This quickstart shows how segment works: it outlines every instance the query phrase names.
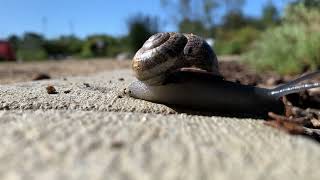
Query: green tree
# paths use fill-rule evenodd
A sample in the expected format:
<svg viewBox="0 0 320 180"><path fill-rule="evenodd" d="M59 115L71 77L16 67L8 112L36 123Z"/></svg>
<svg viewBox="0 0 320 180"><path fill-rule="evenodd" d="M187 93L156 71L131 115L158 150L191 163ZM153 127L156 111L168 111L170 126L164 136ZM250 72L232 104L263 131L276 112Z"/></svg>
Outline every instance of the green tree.
<svg viewBox="0 0 320 180"><path fill-rule="evenodd" d="M54 39L46 40L44 47L48 55L57 58L62 58L66 56L68 56L80 54L83 44L82 40L81 40L75 36L71 35L72 36L62 36L56 39Z"/></svg>
<svg viewBox="0 0 320 180"><path fill-rule="evenodd" d="M185 0L161 0L164 7L167 8L172 17L171 19L174 19L174 23L178 26L180 32L192 32L204 36L212 36L214 33L215 21L217 20L213 17L216 17L218 8L225 7L230 14L236 14L233 12L240 12L245 1L246 0Z"/></svg>
<svg viewBox="0 0 320 180"><path fill-rule="evenodd" d="M129 46L132 52L136 52L150 36L158 32L159 29L158 20L157 18L141 15L138 14L128 20L128 30L129 28L128 38Z"/></svg>
<svg viewBox="0 0 320 180"><path fill-rule="evenodd" d="M227 12L238 12L242 11L242 8L245 2L245 0L226 0L222 1L223 3L226 7Z"/></svg>
<svg viewBox="0 0 320 180"><path fill-rule="evenodd" d="M56 41L60 44L61 44L66 47L66 53L70 55L75 54L76 54L80 53L83 45L83 41L77 37L73 35L68 35L70 36L62 36Z"/></svg>
<svg viewBox="0 0 320 180"><path fill-rule="evenodd" d="M178 22L179 22L186 19L191 20L197 20L208 26L213 25L215 19L213 18L215 14L217 9L220 7L226 7L227 11L233 11L240 10L245 2L245 0L161 0L161 4L162 3L164 7L168 8L168 11L173 12L172 17Z"/></svg>
<svg viewBox="0 0 320 180"><path fill-rule="evenodd" d="M241 11L229 11L224 17L223 15L222 23L222 27L225 29L229 30L238 29L247 25L247 20L246 18Z"/></svg>
<svg viewBox="0 0 320 180"><path fill-rule="evenodd" d="M107 56L108 57L112 57L123 51L123 49L122 38L115 38L111 36L102 34L95 34L97 35L92 35L87 37L83 44L82 50L81 52L81 56L86 58L93 57L103 57Z"/></svg>
<svg viewBox="0 0 320 180"><path fill-rule="evenodd" d="M47 54L44 48L45 40L45 39L42 35L32 32L28 32L26 33L25 33L21 41L20 45L18 45L18 50L17 54L19 59L28 60L42 60L47 58Z"/></svg>
<svg viewBox="0 0 320 180"><path fill-rule="evenodd" d="M17 52L20 42L21 44L21 39L16 35L10 35L7 39L11 45L15 52L16 50Z"/></svg>
<svg viewBox="0 0 320 180"><path fill-rule="evenodd" d="M45 41L44 37L42 35L32 32L27 32L26 34L25 32L23 39L22 44L24 48L31 49L42 48L43 45Z"/></svg>
<svg viewBox="0 0 320 180"><path fill-rule="evenodd" d="M261 20L263 25L266 26L274 25L279 24L280 20L279 12L278 11L274 4L269 0L267 4L263 7L262 13L262 17Z"/></svg>
<svg viewBox="0 0 320 180"><path fill-rule="evenodd" d="M301 4L305 5L303 6L309 9L320 9L320 0L295 0L290 4L293 6L300 4Z"/></svg>
<svg viewBox="0 0 320 180"><path fill-rule="evenodd" d="M183 19L179 24L179 32L186 33L196 33L201 36L206 37L208 37L209 33L210 33L208 29L202 22L198 20L194 20L192 21L188 19Z"/></svg>

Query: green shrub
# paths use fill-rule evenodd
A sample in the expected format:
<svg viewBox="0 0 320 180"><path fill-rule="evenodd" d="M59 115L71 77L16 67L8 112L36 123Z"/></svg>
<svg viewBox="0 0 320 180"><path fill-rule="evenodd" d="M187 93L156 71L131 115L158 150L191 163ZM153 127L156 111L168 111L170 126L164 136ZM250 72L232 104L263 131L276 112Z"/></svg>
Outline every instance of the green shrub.
<svg viewBox="0 0 320 180"><path fill-rule="evenodd" d="M23 35L23 38L20 38L14 37L10 40L12 41L18 44L16 44L17 52L16 50L17 58L17 59L21 59L25 61L42 60L46 59L48 58L47 53L44 47L45 42L45 38L41 35L36 33L30 32L28 32Z"/></svg>
<svg viewBox="0 0 320 180"><path fill-rule="evenodd" d="M310 69L317 69L320 65L320 12L314 10L306 9L303 5L287 8L283 25L267 30L255 44L253 48L249 52L244 55L244 59L247 59L247 62L259 70L274 70L281 74L293 74L300 73L307 68Z"/></svg>
<svg viewBox="0 0 320 180"><path fill-rule="evenodd" d="M77 55L81 53L83 41L74 36L62 36L56 39L45 40L43 44L43 47L48 55L52 57L62 56L66 56Z"/></svg>
<svg viewBox="0 0 320 180"><path fill-rule="evenodd" d="M252 27L244 27L239 30L235 31L227 32L220 32L217 37L214 48L218 55L219 54L240 54L246 51L251 45L254 40L259 36L260 32L256 29Z"/></svg>
<svg viewBox="0 0 320 180"><path fill-rule="evenodd" d="M82 48L81 55L82 58L89 58L94 57L94 54L92 52L90 48L91 46L91 42L87 41L86 41L83 46Z"/></svg>
<svg viewBox="0 0 320 180"><path fill-rule="evenodd" d="M20 49L17 51L17 55L18 59L21 59L25 61L44 60L47 59L47 55L45 51L46 50L40 49Z"/></svg>
<svg viewBox="0 0 320 180"><path fill-rule="evenodd" d="M107 35L92 35L87 38L83 44L81 53L81 57L85 58L98 57L113 57L117 55L119 53L123 51L121 40L118 39ZM95 44L96 46L98 42L103 44L102 47L98 48L94 48Z"/></svg>

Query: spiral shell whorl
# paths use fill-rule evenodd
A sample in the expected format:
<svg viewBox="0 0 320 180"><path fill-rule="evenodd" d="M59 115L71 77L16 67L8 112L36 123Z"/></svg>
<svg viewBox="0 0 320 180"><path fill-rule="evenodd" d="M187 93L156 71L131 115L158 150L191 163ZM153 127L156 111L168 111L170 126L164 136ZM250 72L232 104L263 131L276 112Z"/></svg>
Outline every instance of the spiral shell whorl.
<svg viewBox="0 0 320 180"><path fill-rule="evenodd" d="M218 62L217 58L214 52L208 43L200 37L192 34L183 34L187 37L188 41L184 48L184 60L187 61L188 66L198 68L212 73L218 75L220 75L219 71Z"/></svg>
<svg viewBox="0 0 320 180"><path fill-rule="evenodd" d="M189 67L193 67L215 73L215 74L219 74L218 69L218 64L216 56L211 48L204 40L199 37L195 35L190 34L172 33L159 33L152 36L146 41L142 47L135 55L133 59L132 67L134 71L136 76L139 80L151 85L161 85L164 80L168 74L179 69Z"/></svg>

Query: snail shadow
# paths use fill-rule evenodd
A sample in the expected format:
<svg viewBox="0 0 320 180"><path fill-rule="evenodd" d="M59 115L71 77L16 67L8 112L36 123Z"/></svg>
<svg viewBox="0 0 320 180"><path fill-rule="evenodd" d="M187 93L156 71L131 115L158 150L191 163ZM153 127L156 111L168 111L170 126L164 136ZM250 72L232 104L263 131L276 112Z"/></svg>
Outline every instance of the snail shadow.
<svg viewBox="0 0 320 180"><path fill-rule="evenodd" d="M195 109L183 107L175 105L165 105L168 107L172 109L178 113L183 113L189 115L196 115L205 116L209 117L214 116L224 117L242 119L248 119L248 118L256 120L264 120L268 118L268 112L255 112L253 111L249 113L237 112L216 111L214 112L207 110L199 109Z"/></svg>

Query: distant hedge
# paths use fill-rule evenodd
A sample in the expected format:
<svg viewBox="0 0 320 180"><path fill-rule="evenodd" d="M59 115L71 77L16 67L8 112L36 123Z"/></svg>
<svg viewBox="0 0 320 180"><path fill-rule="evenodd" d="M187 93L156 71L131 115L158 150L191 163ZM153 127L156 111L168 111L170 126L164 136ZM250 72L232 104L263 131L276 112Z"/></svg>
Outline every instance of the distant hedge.
<svg viewBox="0 0 320 180"><path fill-rule="evenodd" d="M249 52L244 55L244 57L251 65L259 70L274 70L281 74L293 74L300 73L308 69L314 70L320 68L320 13L318 9L314 9L306 8L303 4L298 5L287 8L282 25L268 30L261 35L261 38L256 41L255 45L251 48Z"/></svg>

